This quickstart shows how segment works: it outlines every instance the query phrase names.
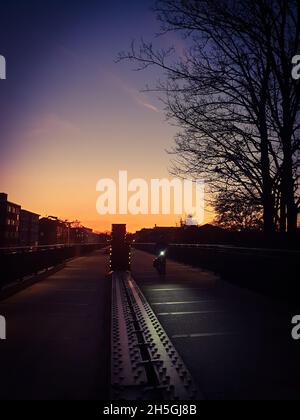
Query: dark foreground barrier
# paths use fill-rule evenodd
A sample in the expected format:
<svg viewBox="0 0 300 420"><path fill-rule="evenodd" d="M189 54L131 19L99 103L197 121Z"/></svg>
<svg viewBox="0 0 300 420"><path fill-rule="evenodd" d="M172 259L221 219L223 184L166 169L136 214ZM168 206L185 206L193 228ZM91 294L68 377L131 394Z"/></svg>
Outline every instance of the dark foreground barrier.
<svg viewBox="0 0 300 420"><path fill-rule="evenodd" d="M182 263L200 267L216 272L224 279L240 286L248 288L265 294L290 300L299 301L300 292L299 269L300 252L296 251L265 249L236 247L232 246L219 245L191 244L170 244L168 250L168 257L174 260ZM151 243L135 243L134 247L147 252L154 253L155 244Z"/></svg>
<svg viewBox="0 0 300 420"><path fill-rule="evenodd" d="M103 248L107 244L76 244L67 246L63 245L41 246L30 248L0 249L0 291L5 286L18 280L21 280L30 275L35 275L44 270L58 266L67 260L75 257L85 255L97 249Z"/></svg>
<svg viewBox="0 0 300 420"><path fill-rule="evenodd" d="M130 245L127 239L126 228L126 224L112 224L112 234L110 246L110 271L125 271L130 270Z"/></svg>

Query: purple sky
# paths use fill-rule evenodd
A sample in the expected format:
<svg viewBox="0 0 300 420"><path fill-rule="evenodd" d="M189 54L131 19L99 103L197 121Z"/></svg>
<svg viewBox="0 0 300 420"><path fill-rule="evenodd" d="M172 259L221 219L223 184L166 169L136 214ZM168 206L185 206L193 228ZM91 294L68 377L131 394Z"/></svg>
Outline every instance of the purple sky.
<svg viewBox="0 0 300 420"><path fill-rule="evenodd" d="M128 169L129 177L158 178L168 176L169 157L164 151L172 145L175 128L166 123L161 103L155 95L139 93L146 83L154 85L160 74L153 69L141 72L133 72L130 63L114 63L119 51L128 49L132 39L152 39L159 28L151 8L152 2L147 0L139 1L33 1L21 2L14 0L1 4L0 31L0 53L7 59L7 80L0 82L0 108L1 144L0 163L1 191L8 192L10 199L40 214L51 214L70 219L79 218L86 224L99 229L108 228L110 220L100 219L95 210L96 194L95 187L97 180L104 177L116 178L119 170ZM175 223L174 217L167 219L155 220L142 218L129 222L137 226L151 225L155 222L164 224ZM169 46L172 40L167 36L156 40L157 46Z"/></svg>

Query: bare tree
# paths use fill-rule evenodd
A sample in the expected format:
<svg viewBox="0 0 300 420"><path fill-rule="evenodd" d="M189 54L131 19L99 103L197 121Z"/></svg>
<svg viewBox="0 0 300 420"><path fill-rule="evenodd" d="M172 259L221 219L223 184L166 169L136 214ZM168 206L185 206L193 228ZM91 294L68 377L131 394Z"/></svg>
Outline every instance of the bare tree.
<svg viewBox="0 0 300 420"><path fill-rule="evenodd" d="M215 222L218 226L238 231L251 230L262 230L263 226L262 210L262 206L250 200L245 201L244 197L236 196L232 197L232 194L226 193L218 195L215 201L215 208L217 215Z"/></svg>
<svg viewBox="0 0 300 420"><path fill-rule="evenodd" d="M294 0L236 0L161 0L156 3L155 10L162 26L163 33L176 31L184 36L187 47L183 56L174 58L175 50L156 50L151 43L142 42L137 50L133 44L130 52L120 54L120 58L134 60L140 69L155 65L163 69L166 77L155 89L163 93L167 117L176 121L181 128L175 139L175 146L172 151L175 155L173 173L205 178L215 196L250 201L263 208L264 231L269 235L274 232L279 220L282 230L285 225L290 233L296 230L297 207L299 203L298 193L299 167L299 84L291 79L291 60L299 45L300 12L298 2Z"/></svg>
<svg viewBox="0 0 300 420"><path fill-rule="evenodd" d="M297 215L299 208L299 133L300 123L299 118L300 84L291 77L292 57L298 53L300 49L300 1L288 0L290 1L277 0L270 2L264 2L260 3L261 13L261 23L264 36L262 44L262 53L268 56L270 60L271 72L270 89L268 93L268 107L270 111L270 125L275 132L279 139L282 156L280 171L280 219L281 231L287 230L292 234L297 228Z"/></svg>

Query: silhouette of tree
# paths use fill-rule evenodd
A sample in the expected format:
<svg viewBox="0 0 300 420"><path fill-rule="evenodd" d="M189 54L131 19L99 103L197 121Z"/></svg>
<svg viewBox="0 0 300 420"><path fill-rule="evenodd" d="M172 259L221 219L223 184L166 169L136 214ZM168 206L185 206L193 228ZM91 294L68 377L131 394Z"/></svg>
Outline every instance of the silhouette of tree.
<svg viewBox="0 0 300 420"><path fill-rule="evenodd" d="M297 213L300 205L299 192L299 110L300 90L299 83L291 78L292 58L299 50L300 38L300 6L298 0L158 0L154 9L161 24L162 33L180 33L184 37L186 48L178 54L173 46L166 50L156 50L153 45L142 40L138 48L132 42L131 51L120 54L119 59L128 59L137 63L139 70L154 65L162 69L166 77L153 90L164 93L163 100L168 118L175 121L181 128L175 139L175 147L169 152L174 154L172 173L181 175L205 178L214 197L223 197L262 206L264 231L270 236L280 226L281 230L294 233L297 227Z"/></svg>
<svg viewBox="0 0 300 420"><path fill-rule="evenodd" d="M263 210L261 205L250 200L246 201L243 197L235 196L233 197L231 193L223 193L218 195L215 201L215 208L217 215L215 222L219 226L225 228L229 228L232 230L240 231L247 230L262 230L263 226L263 218L262 216Z"/></svg>

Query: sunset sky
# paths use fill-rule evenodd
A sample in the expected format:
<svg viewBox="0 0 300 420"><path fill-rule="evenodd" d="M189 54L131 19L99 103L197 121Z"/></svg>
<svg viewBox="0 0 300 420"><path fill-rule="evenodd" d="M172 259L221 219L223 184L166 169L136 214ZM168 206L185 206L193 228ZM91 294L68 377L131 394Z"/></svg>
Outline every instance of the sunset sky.
<svg viewBox="0 0 300 420"><path fill-rule="evenodd" d="M161 103L155 95L140 92L147 83L154 85L160 74L153 69L141 72L134 72L130 63L115 63L118 52L128 49L132 39L152 39L159 28L151 9L151 1L58 1L30 1L22 2L14 0L1 5L0 30L0 53L7 59L7 80L0 80L0 124L1 128L0 149L0 190L7 193L10 200L19 203L25 208L43 215L52 215L71 220L79 219L83 224L102 231L110 228L111 223L126 223L130 231L146 226L161 225L174 225L178 216L99 216L96 211L96 183L101 178L117 178L119 170L127 170L129 178L161 178L169 176L170 156L164 151L171 147L177 129L166 122ZM163 48L172 44L177 48L182 48L182 41L168 35L156 40L157 45ZM211 218L211 213L206 213L206 221Z"/></svg>

